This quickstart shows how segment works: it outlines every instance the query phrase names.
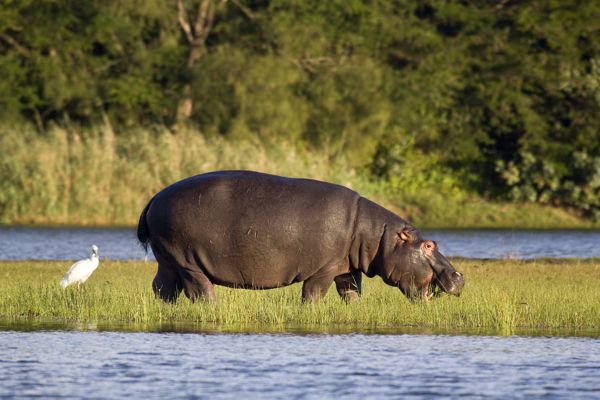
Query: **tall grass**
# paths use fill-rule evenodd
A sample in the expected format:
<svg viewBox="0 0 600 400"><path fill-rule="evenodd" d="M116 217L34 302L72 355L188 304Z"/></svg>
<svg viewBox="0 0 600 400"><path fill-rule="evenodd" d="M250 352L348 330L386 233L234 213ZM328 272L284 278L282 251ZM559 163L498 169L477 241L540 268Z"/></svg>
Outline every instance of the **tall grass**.
<svg viewBox="0 0 600 400"><path fill-rule="evenodd" d="M429 302L411 303L396 289L383 284L379 278L363 280L364 295L361 301L349 304L343 303L333 287L323 300L314 304L301 305L301 284L265 292L217 287L218 304L214 305L202 302L192 303L183 296L173 305L156 300L149 286L155 272L155 263L131 262L102 262L101 266L81 289L73 287L63 290L57 285L69 262L0 262L0 319L7 321L75 321L86 323L136 324L149 327L159 324L197 324L229 329L258 327L285 330L291 327L312 330L340 328L364 330L373 329L400 329L411 327L452 330L483 330L503 334L511 334L520 330L556 330L569 333L585 331L600 336L600 261L586 262L578 261L558 262L479 261L455 260L455 266L466 274L466 289L460 298L444 296Z"/></svg>
<svg viewBox="0 0 600 400"><path fill-rule="evenodd" d="M306 177L329 181L348 186L394 210L418 225L432 227L591 227L591 222L579 219L564 211L533 204L523 205L492 203L458 188L455 180L437 176L428 176L421 168L407 169L406 175L391 182L370 180L367 172L354 169L342 158L330 159L325 151L313 151L285 141L273 143L249 140L225 139L221 137L207 137L192 129L181 129L175 133L159 126L153 130L146 128L115 136L109 124L83 130L55 127L40 135L31 128L0 126L0 223L9 224L98 225L135 225L141 210L154 193L169 184L188 176L219 169L249 169L289 176Z"/></svg>
<svg viewBox="0 0 600 400"><path fill-rule="evenodd" d="M3 150L0 173L1 184L0 205L1 223L75 224L80 225L134 225L141 210L153 194L166 185L188 176L217 169L252 169L289 175L310 176L325 179L336 173L338 180L344 180L344 171L318 155L304 153L287 143L279 143L278 147L268 148L259 142L245 141L232 142L219 138L206 139L196 131L184 130L174 134L165 130L143 130L126 135L116 136L109 127L104 126L81 133L56 127L43 136L30 131L10 132L5 126L0 133L0 146Z"/></svg>

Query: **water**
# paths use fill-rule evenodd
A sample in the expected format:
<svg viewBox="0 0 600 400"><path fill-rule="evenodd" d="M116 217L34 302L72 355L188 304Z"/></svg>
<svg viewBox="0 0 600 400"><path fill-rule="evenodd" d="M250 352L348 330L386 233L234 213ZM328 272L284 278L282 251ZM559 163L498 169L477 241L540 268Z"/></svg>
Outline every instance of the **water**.
<svg viewBox="0 0 600 400"><path fill-rule="evenodd" d="M600 392L600 339L583 338L509 337L422 335L235 334L210 334L43 331L30 332L0 331L0 397L6 397L137 398L297 398L309 399L338 398L430 398L436 396L447 398L473 397L478 398L592 398Z"/></svg>
<svg viewBox="0 0 600 400"><path fill-rule="evenodd" d="M69 260L87 257L91 254L91 246L95 243L99 248L101 259L125 260L132 259L143 259L145 255L144 251L137 241L135 230L128 228L68 228L24 227L0 227L0 259L11 260L33 259L38 260Z"/></svg>
<svg viewBox="0 0 600 400"><path fill-rule="evenodd" d="M542 257L569 258L574 257L585 258L600 257L600 231L582 230L541 231L525 230L425 230L423 236L437 241L442 252L449 256L459 256L471 258L521 258L526 259ZM56 228L0 227L0 259L11 260L22 259L71 260L89 256L91 244L99 245L101 257L115 260L140 259L145 258L145 253L137 242L134 229L96 228Z"/></svg>
<svg viewBox="0 0 600 400"><path fill-rule="evenodd" d="M600 231L596 230L507 230L447 230L425 231L424 235L437 241L443 253L453 256L460 256L470 258L510 258L521 259L544 258L593 258L600 257Z"/></svg>
<svg viewBox="0 0 600 400"><path fill-rule="evenodd" d="M0 320L0 398L20 397L69 398L289 398L462 398L595 398L600 391L600 338L501 336L450 335L397 332L393 334L253 333L177 332L127 332L132 327L117 327L105 332L94 324L75 330L71 327L3 324ZM600 257L600 231L545 231L465 230L461 231L426 231L426 237L436 240L445 254L455 256L492 258L579 257ZM102 257L113 259L140 259L145 256L132 229L46 228L0 227L0 259L73 259L88 256L91 244L98 244Z"/></svg>

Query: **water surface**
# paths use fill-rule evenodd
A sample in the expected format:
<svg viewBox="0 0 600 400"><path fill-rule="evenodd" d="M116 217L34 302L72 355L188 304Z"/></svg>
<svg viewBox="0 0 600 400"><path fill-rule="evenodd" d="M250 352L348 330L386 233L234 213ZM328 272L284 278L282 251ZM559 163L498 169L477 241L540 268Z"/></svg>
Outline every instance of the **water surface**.
<svg viewBox="0 0 600 400"><path fill-rule="evenodd" d="M339 398L428 398L439 396L446 398L474 397L479 398L592 398L600 392L600 339L587 338L505 337L446 335L282 334L134 333L83 331L0 331L0 397L28 397L121 398L131 396L137 398L299 398L308 399Z"/></svg>
<svg viewBox="0 0 600 400"><path fill-rule="evenodd" d="M0 227L0 259L9 260L22 260L26 259L45 260L70 260L88 257L91 253L91 247L94 243L99 247L101 258L117 260L142 259L147 255L137 241L134 230L130 228L61 228L39 227L16 227Z"/></svg>
<svg viewBox="0 0 600 400"><path fill-rule="evenodd" d="M458 256L470 258L503 258L522 259L545 258L595 258L600 257L600 231L596 230L510 230L506 229L482 230L438 230L424 231L424 235L437 241L442 251L451 256Z"/></svg>
<svg viewBox="0 0 600 400"><path fill-rule="evenodd" d="M470 258L514 258L519 259L544 258L585 258L600 257L600 231L586 230L537 231L533 230L424 230L424 236L437 241L442 252L449 256L458 256ZM89 256L90 247L93 243L99 246L101 257L115 260L142 259L146 256L135 236L135 230L128 228L117 229L113 228L64 228L0 227L0 260L38 259L47 260L71 260Z"/></svg>

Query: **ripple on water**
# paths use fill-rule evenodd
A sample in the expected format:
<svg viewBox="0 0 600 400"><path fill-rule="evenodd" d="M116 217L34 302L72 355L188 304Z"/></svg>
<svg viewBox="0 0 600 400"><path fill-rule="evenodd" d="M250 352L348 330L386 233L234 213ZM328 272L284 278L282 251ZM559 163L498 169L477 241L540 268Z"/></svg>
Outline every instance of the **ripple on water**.
<svg viewBox="0 0 600 400"><path fill-rule="evenodd" d="M0 397L21 396L118 397L133 396L137 397L202 398L261 397L312 398L413 397L417 398L478 396L483 397L519 397L542 396L553 398L585 398L600 390L600 339L588 338L502 337L434 335L349 335L201 334L40 331L36 332L0 332Z"/></svg>

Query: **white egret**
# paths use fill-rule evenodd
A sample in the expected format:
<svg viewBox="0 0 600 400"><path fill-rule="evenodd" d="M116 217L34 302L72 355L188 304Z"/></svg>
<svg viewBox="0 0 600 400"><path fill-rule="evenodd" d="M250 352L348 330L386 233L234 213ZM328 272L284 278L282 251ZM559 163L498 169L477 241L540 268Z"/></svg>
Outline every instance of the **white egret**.
<svg viewBox="0 0 600 400"><path fill-rule="evenodd" d="M98 248L95 244L92 247L92 252L91 257L75 262L65 274L60 282L60 286L64 289L75 282L79 286L87 280L98 266L99 265Z"/></svg>

